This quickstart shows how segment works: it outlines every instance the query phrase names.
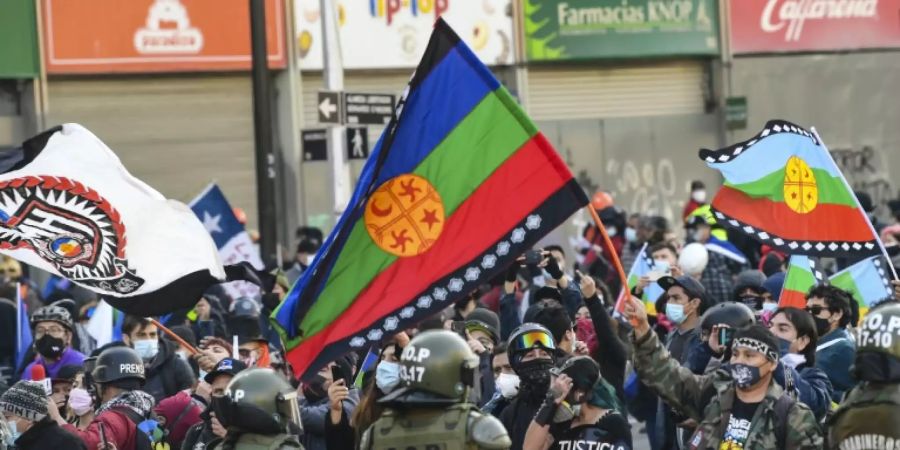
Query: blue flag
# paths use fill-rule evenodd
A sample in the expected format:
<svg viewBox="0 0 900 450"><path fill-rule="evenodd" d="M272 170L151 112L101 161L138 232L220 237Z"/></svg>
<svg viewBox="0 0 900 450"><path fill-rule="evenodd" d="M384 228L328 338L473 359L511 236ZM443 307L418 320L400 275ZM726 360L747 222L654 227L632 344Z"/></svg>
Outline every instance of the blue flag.
<svg viewBox="0 0 900 450"><path fill-rule="evenodd" d="M17 321L16 363L22 367L24 357L28 352L33 340L31 331L29 318L27 310L22 299L21 290L21 286L17 284L16 289Z"/></svg>
<svg viewBox="0 0 900 450"><path fill-rule="evenodd" d="M258 269L262 270L263 266L258 249L252 241L243 224L240 223L228 201L221 190L215 183L211 183L208 187L189 204L191 208L214 240L223 264L228 265L246 261Z"/></svg>

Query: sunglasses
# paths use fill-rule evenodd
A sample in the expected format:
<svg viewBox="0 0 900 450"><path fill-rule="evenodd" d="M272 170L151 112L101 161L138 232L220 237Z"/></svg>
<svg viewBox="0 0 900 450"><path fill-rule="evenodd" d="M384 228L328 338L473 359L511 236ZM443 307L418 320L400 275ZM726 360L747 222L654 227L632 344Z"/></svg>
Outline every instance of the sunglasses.
<svg viewBox="0 0 900 450"><path fill-rule="evenodd" d="M545 349L555 349L556 347L553 338L550 334L540 331L531 331L521 335L516 338L516 347L523 350L531 349L537 346L543 347Z"/></svg>
<svg viewBox="0 0 900 450"><path fill-rule="evenodd" d="M814 316L818 316L821 312L826 310L828 309L822 306L809 306L811 307L806 307L805 310Z"/></svg>

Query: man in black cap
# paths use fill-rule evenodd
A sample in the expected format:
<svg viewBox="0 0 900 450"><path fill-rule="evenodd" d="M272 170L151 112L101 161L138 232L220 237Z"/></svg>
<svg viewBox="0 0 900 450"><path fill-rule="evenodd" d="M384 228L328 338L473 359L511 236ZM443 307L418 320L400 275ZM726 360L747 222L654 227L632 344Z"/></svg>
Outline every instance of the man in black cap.
<svg viewBox="0 0 900 450"><path fill-rule="evenodd" d="M209 443L218 438L225 438L226 430L216 418L210 407L200 415L203 421L192 426L187 432L182 445L183 449L200 450L205 449ZM203 381L209 385L212 397L225 395L226 388L232 379L240 372L248 367L239 360L231 358L225 358L218 362L213 370L206 374Z"/></svg>
<svg viewBox="0 0 900 450"><path fill-rule="evenodd" d="M696 374L702 374L705 370L709 358L705 357L706 363L694 356L703 353L700 349L704 344L700 336L699 321L707 306L705 289L699 281L687 275L676 277L666 276L659 279L658 283L665 291L665 316L677 327L669 333L666 347L673 359ZM674 413L669 406L660 400L657 407L657 417L664 420L657 420L656 435L663 444L660 448L665 449L677 448L676 440L676 425L684 424L685 418ZM677 434L681 436L690 434L681 432Z"/></svg>
<svg viewBox="0 0 900 450"><path fill-rule="evenodd" d="M494 312L484 308L476 308L467 316L465 324L466 333L465 337L471 349L479 357L479 370L480 382L476 383L477 389L476 395L478 399L477 404L483 407L492 397L495 390L492 362L493 349L498 344L500 333L500 322L498 316Z"/></svg>

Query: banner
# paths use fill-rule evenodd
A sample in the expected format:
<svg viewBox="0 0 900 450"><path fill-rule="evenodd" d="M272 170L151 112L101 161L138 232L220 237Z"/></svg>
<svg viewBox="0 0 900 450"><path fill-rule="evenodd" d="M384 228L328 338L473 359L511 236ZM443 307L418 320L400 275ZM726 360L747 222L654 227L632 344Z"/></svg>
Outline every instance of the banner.
<svg viewBox="0 0 900 450"><path fill-rule="evenodd" d="M44 41L47 72L52 74L69 73L152 72L224 70L248 70L251 65L251 49L249 9L249 1L185 0L43 0ZM271 68L283 68L286 62L283 23L283 3L278 0L265 0L268 61Z"/></svg>
<svg viewBox="0 0 900 450"><path fill-rule="evenodd" d="M0 78L35 78L39 76L39 69L35 6L33 1L15 0L4 2L0 14L0 67Z"/></svg>
<svg viewBox="0 0 900 450"><path fill-rule="evenodd" d="M900 46L900 0L730 0L731 43L733 54L752 53L834 51L870 48L895 48Z"/></svg>
<svg viewBox="0 0 900 450"><path fill-rule="evenodd" d="M338 1L339 31L344 69L415 68L426 47L436 19L441 17L457 30L460 36L486 65L508 65L514 62L515 50L511 0L481 0L477 1L455 0L388 0ZM295 0L295 19L301 70L319 70L323 68L322 24L318 1Z"/></svg>
<svg viewBox="0 0 900 450"><path fill-rule="evenodd" d="M523 0L524 30L526 56L529 61L550 61L607 58L632 58L683 55L715 55L719 53L718 36L718 8L716 0Z"/></svg>

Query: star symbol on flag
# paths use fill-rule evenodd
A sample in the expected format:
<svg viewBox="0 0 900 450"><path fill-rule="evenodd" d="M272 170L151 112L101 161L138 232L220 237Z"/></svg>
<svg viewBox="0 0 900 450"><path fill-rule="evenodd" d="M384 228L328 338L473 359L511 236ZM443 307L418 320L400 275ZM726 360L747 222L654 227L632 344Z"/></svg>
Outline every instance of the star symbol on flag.
<svg viewBox="0 0 900 450"><path fill-rule="evenodd" d="M208 211L204 211L203 216L203 225L207 231L211 234L216 233L221 233L222 231L219 223L221 219L221 214L213 216Z"/></svg>

